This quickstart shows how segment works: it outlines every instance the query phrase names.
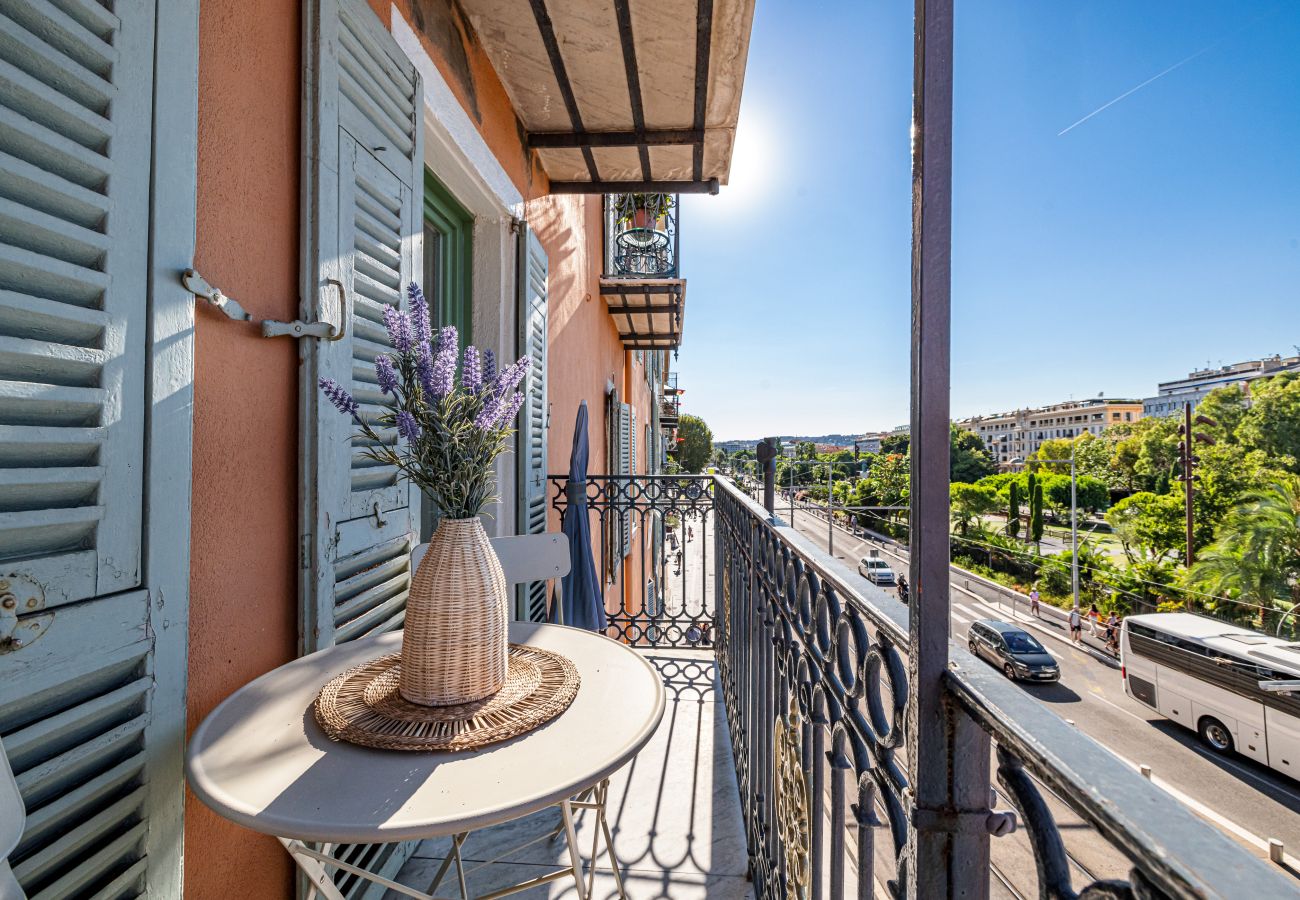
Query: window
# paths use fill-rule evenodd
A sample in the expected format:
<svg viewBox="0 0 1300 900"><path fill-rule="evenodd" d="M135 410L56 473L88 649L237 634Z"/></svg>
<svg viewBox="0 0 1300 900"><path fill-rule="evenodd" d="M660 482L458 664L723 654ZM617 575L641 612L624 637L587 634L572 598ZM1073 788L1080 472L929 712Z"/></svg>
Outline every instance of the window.
<svg viewBox="0 0 1300 900"><path fill-rule="evenodd" d="M473 218L430 171L426 170L424 190L424 253L423 286L434 326L456 325L463 346L472 342L472 306L471 283Z"/></svg>

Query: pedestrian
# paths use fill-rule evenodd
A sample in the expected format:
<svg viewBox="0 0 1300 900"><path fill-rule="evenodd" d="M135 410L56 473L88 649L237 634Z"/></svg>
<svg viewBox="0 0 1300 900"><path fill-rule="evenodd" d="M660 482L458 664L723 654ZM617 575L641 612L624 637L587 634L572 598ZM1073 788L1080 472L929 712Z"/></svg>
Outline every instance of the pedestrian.
<svg viewBox="0 0 1300 900"><path fill-rule="evenodd" d="M1077 644L1081 642L1082 622L1078 607L1072 607L1068 618L1072 641Z"/></svg>
<svg viewBox="0 0 1300 900"><path fill-rule="evenodd" d="M687 532L687 540L693 540L693 526L688 525Z"/></svg>
<svg viewBox="0 0 1300 900"><path fill-rule="evenodd" d="M1087 615L1090 634L1095 637L1098 632L1098 627L1099 613L1095 604L1090 605Z"/></svg>
<svg viewBox="0 0 1300 900"><path fill-rule="evenodd" d="M1029 595L1030 603L1030 610L1033 615L1041 618L1039 607L1039 593L1035 585L1031 590Z"/></svg>
<svg viewBox="0 0 1300 900"><path fill-rule="evenodd" d="M1118 639L1119 627L1119 622L1114 610L1109 615L1106 621L1105 632L1106 646L1109 651L1118 657L1119 651Z"/></svg>

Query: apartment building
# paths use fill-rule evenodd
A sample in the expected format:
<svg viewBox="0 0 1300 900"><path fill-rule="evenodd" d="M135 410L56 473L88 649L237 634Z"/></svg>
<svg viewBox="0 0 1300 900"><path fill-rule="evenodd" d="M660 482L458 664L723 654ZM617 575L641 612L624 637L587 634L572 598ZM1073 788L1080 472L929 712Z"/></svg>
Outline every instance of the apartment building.
<svg viewBox="0 0 1300 900"><path fill-rule="evenodd" d="M1107 426L1135 421L1143 417L1143 401L1132 399L1098 397L1085 400L1064 402L1036 408L1027 408L1004 413L968 418L955 423L960 427L974 432L980 436L995 462L1004 467L1012 466L1014 460L1026 458L1040 447L1044 441L1052 439L1070 439L1087 432L1098 436Z"/></svg>
<svg viewBox="0 0 1300 900"><path fill-rule="evenodd" d="M1274 356L1241 362L1215 368L1207 368L1190 372L1186 377L1158 384L1158 395L1143 400L1144 416L1167 416L1181 412L1185 403L1197 404L1214 389L1230 385L1237 385L1248 391L1249 383L1255 379L1290 371L1300 371L1300 355L1288 357Z"/></svg>

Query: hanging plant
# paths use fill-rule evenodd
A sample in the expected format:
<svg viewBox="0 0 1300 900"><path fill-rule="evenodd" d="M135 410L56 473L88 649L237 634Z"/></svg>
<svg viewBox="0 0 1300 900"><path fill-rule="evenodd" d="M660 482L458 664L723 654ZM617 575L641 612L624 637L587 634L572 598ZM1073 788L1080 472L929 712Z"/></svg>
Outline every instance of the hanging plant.
<svg viewBox="0 0 1300 900"><path fill-rule="evenodd" d="M619 196L616 202L616 210L619 224L634 227L651 227L666 216L674 208L674 199L672 195L664 193L630 193Z"/></svg>

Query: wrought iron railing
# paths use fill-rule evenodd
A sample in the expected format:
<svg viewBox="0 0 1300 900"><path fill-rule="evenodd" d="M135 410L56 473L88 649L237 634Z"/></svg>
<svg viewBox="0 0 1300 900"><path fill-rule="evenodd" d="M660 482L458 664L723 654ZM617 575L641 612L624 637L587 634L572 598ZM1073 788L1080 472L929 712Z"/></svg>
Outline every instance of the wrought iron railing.
<svg viewBox="0 0 1300 900"><path fill-rule="evenodd" d="M673 279L679 277L679 239L678 220L680 197L672 194L658 193L606 194L604 203L606 244L605 273L606 277L649 279Z"/></svg>
<svg viewBox="0 0 1300 900"><path fill-rule="evenodd" d="M1201 820L1108 751L950 641L936 718L918 716L916 653L909 617L917 611L870 587L723 477L601 477L589 480L585 496L604 524L630 513L641 520L692 524L691 545L669 603L648 604L612 581L607 596L612 635L641 646L715 646L746 828L750 871L757 897L808 900L875 896L879 884L894 897L989 896L992 883L1011 896L1122 898L1296 896L1296 885ZM654 571L674 549L651 534L641 543ZM564 504L564 479L555 479L557 507ZM942 733L945 757L926 744ZM693 557L706 572L686 572Z"/></svg>

